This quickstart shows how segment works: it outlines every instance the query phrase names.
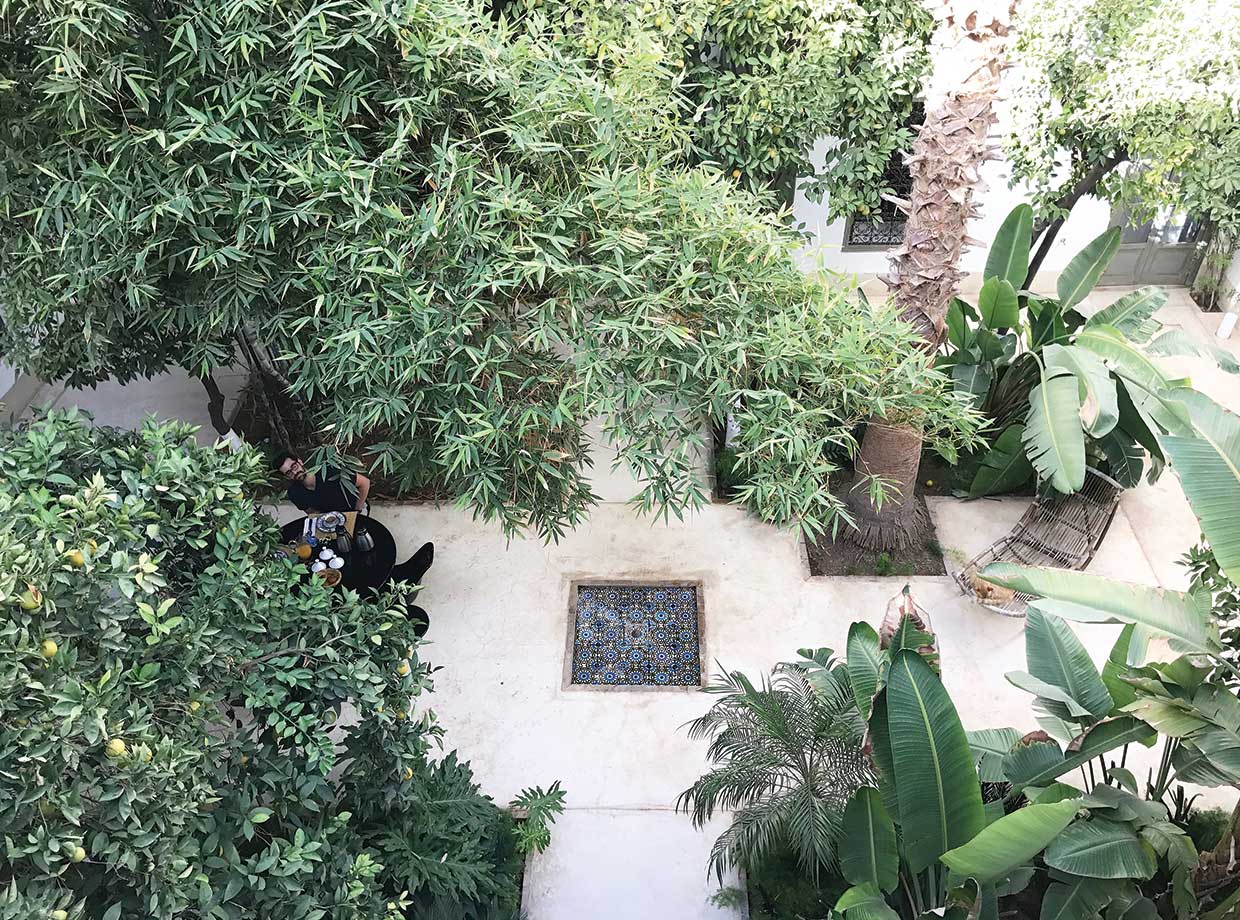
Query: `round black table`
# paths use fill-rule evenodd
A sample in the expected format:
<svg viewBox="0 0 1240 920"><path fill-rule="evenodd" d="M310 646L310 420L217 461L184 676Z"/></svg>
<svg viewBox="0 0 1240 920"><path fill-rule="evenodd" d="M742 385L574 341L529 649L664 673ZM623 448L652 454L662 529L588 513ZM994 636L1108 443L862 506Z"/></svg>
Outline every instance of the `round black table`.
<svg viewBox="0 0 1240 920"><path fill-rule="evenodd" d="M353 548L347 553L339 553L346 563L341 570L341 585L362 594L374 594L390 579L396 560L396 546L392 534L382 523L365 515L357 514L353 537ZM280 533L284 543L294 543L302 537L305 517L283 524ZM357 536L363 530L367 531L374 540L373 549L363 552L357 548ZM334 542L326 544L335 548Z"/></svg>

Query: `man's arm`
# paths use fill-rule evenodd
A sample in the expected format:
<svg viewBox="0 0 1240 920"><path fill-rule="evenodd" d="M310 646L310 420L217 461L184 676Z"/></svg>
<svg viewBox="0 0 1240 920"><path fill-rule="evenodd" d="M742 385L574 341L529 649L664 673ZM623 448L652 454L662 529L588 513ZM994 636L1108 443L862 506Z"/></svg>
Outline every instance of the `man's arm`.
<svg viewBox="0 0 1240 920"><path fill-rule="evenodd" d="M355 510L360 512L365 507L371 483L368 477L359 473L356 477L357 496L355 504Z"/></svg>

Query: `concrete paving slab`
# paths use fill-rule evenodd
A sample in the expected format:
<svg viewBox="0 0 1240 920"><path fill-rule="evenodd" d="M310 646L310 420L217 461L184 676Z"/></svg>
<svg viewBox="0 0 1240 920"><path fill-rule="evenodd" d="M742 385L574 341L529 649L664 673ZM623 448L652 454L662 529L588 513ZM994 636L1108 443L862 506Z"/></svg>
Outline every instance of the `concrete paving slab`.
<svg viewBox="0 0 1240 920"><path fill-rule="evenodd" d="M179 368L148 378L140 378L125 384L109 380L92 387L71 388L58 384L46 384L31 401L32 407L49 406L64 408L76 406L91 413L98 424L126 428L138 428L150 414L160 419L177 419L198 426L197 439L203 445L214 443L217 438L207 408L207 395L201 383ZM225 397L225 418L231 418L236 402L246 382L246 374L221 372L214 376Z"/></svg>
<svg viewBox="0 0 1240 920"><path fill-rule="evenodd" d="M685 816L666 811L610 811L571 809L555 823L549 850L532 860L525 879L523 906L531 920L733 920L748 916L742 909L716 906L709 900L720 888L714 876L706 874L705 867L711 844L728 822L716 818L703 832L694 830ZM737 886L735 875L724 879L724 886Z"/></svg>

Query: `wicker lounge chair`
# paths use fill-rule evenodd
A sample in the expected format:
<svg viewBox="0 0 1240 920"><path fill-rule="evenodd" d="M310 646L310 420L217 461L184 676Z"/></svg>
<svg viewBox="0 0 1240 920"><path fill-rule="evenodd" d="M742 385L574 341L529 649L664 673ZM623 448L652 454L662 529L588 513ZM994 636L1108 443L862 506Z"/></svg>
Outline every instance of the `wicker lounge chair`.
<svg viewBox="0 0 1240 920"><path fill-rule="evenodd" d="M971 595L982 605L1000 614L1016 617L1024 616L1028 603L1034 597L991 584L981 579L978 573L990 563L1003 562L1081 570L1089 564L1111 525L1123 487L1109 476L1089 467L1083 489L1070 495L1051 492L1036 499L1009 533L969 561L955 577L965 594Z"/></svg>

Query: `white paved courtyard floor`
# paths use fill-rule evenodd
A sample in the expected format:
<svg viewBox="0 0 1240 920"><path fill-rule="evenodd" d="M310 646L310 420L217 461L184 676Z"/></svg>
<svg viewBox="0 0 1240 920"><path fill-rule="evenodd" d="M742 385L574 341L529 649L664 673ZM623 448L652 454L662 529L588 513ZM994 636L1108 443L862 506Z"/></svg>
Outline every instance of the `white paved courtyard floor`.
<svg viewBox="0 0 1240 920"><path fill-rule="evenodd" d="M699 580L704 588L701 661L758 676L804 647L841 647L852 620L877 621L906 578L810 577L796 538L756 521L739 508L716 504L671 525L639 518L622 502L628 491L623 477L605 473L604 502L585 524L557 545L505 540L499 532L454 509L420 505L387 505L376 511L397 537L402 558L428 539L436 542L436 559L420 601L433 619L423 655L439 668L429 703L447 730L447 743L471 761L484 790L504 805L524 786L561 780L568 794L568 813L556 824L550 849L532 861L525 888L529 920L680 920L742 916L709 901L718 884L706 872L707 852L724 819L701 834L673 810L677 795L704 770L703 745L688 740L681 726L707 709L711 698L692 691L608 692L563 688L570 583L576 579ZM910 579L915 597L931 614L942 652L944 679L968 728L1010 725L1028 730L1035 727L1027 695L1006 683L1003 672L1024 668L1023 621L999 617L970 603L947 576ZM1091 571L1129 580L1178 588L1186 581L1177 560L1199 535L1174 475L1166 474L1157 485L1130 489ZM1028 502L1017 499L962 502L942 497L931 502L940 542L950 558L965 559L1010 528ZM128 424L150 409L205 424L205 409L181 390L172 408L147 386L140 398L131 387L56 394L60 405L81 401L107 423ZM1240 382L1198 358L1166 362L1234 411L1240 411ZM1160 318L1202 337L1212 336L1220 316L1199 314L1184 290L1174 290ZM1097 659L1104 659L1117 630L1093 625L1078 630ZM1110 288L1093 295L1100 306L1126 291ZM1240 355L1240 340L1221 344Z"/></svg>

